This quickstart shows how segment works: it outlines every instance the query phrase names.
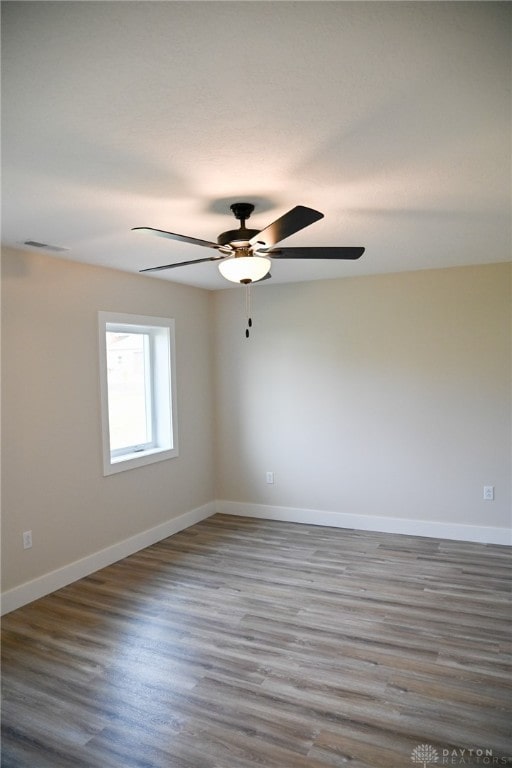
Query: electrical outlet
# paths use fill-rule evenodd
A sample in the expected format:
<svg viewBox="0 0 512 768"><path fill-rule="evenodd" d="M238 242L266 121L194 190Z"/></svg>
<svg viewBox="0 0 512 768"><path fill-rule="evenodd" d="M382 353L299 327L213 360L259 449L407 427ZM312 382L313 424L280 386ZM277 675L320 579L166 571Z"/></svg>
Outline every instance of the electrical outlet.
<svg viewBox="0 0 512 768"><path fill-rule="evenodd" d="M32 531L30 530L31 531L26 531L22 533L23 541L23 547L24 549L28 549L32 547Z"/></svg>
<svg viewBox="0 0 512 768"><path fill-rule="evenodd" d="M483 499L486 500L494 500L494 486L484 486L483 491Z"/></svg>
<svg viewBox="0 0 512 768"><path fill-rule="evenodd" d="M266 483L269 484L273 484L274 482L274 472L271 471L267 471L266 474Z"/></svg>

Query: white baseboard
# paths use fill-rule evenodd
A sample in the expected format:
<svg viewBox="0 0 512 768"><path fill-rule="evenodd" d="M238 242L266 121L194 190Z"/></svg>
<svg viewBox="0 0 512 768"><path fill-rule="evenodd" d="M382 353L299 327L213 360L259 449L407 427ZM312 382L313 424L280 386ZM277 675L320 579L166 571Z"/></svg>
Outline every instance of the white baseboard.
<svg viewBox="0 0 512 768"><path fill-rule="evenodd" d="M512 545L512 531L506 528L417 520L402 518L385 517L277 506L218 500L216 504L216 512L227 514L341 528L420 536L462 541Z"/></svg>
<svg viewBox="0 0 512 768"><path fill-rule="evenodd" d="M6 614L153 544L218 513L332 527L421 536L462 541L512 545L512 533L510 529L504 528L364 515L229 501L217 500L187 512L160 525L140 533L84 558L25 583L3 593L1 603L1 615Z"/></svg>
<svg viewBox="0 0 512 768"><path fill-rule="evenodd" d="M3 593L1 603L1 616L44 596L73 582L147 547L215 514L216 510L215 501L209 503L180 515L164 523L115 544L91 555L83 558L23 584Z"/></svg>

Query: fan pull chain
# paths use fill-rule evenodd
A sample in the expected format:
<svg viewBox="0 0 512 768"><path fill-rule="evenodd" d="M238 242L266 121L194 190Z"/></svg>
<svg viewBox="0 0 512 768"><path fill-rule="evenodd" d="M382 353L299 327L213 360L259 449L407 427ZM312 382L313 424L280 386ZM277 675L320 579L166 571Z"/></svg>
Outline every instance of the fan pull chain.
<svg viewBox="0 0 512 768"><path fill-rule="evenodd" d="M250 333L249 329L252 327L251 308L251 292L250 283L245 284L245 309L247 326L245 332L246 339L250 337Z"/></svg>

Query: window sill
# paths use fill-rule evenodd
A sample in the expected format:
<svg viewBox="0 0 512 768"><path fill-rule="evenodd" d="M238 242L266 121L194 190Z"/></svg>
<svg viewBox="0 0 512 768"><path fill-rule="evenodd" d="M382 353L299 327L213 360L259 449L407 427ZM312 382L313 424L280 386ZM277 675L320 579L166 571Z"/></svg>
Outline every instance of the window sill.
<svg viewBox="0 0 512 768"><path fill-rule="evenodd" d="M143 466L177 457L178 453L178 449L170 449L155 448L147 450L139 451L114 457L107 461L104 467L104 476L126 471Z"/></svg>

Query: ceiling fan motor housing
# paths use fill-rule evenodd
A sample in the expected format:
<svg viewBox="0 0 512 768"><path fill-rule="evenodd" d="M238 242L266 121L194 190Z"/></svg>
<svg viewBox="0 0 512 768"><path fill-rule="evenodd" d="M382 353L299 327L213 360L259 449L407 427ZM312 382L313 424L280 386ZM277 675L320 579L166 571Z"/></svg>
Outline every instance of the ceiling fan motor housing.
<svg viewBox="0 0 512 768"><path fill-rule="evenodd" d="M233 244L235 247L239 245L242 246L248 246L250 239L259 233L259 230L247 229L244 227L234 230L230 230L222 233L218 236L217 241L219 245Z"/></svg>

